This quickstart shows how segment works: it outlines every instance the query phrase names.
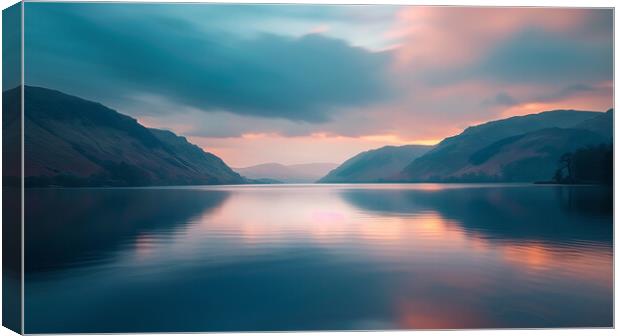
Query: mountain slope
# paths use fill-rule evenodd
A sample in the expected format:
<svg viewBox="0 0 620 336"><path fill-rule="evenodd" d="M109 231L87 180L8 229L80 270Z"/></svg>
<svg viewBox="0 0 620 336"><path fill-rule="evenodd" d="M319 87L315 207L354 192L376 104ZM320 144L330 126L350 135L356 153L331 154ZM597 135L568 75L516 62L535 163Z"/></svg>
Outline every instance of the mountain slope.
<svg viewBox="0 0 620 336"><path fill-rule="evenodd" d="M612 139L613 135L613 109L611 109L606 112L593 118L584 121L574 126L574 128L589 130L600 134L609 139Z"/></svg>
<svg viewBox="0 0 620 336"><path fill-rule="evenodd" d="M360 153L344 162L344 163L319 180L322 183L351 183L380 182L388 180L401 171L409 163L414 159L422 155L430 150L433 146L415 145L406 145L404 146L388 146Z"/></svg>
<svg viewBox="0 0 620 336"><path fill-rule="evenodd" d="M141 125L134 119L99 104L44 88L25 86L25 172L27 185L34 186L61 185L66 186L114 186L194 184L224 184L245 183L244 179L232 170L220 159L168 131L149 129ZM4 96L10 98L12 92L5 92Z"/></svg>
<svg viewBox="0 0 620 336"><path fill-rule="evenodd" d="M501 140L549 128L572 128L586 121L604 115L600 112L565 110L556 110L523 116L519 116L490 122L481 125L470 127L457 136L446 138L433 149L424 155L414 160L400 173L400 179L407 181L424 181L469 180L473 177L477 179L496 179L498 176L465 176L465 174L475 172L482 172L473 168L470 159L477 152Z"/></svg>
<svg viewBox="0 0 620 336"><path fill-rule="evenodd" d="M334 163L316 163L289 165L284 165L276 163L268 163L242 168L235 168L234 170L240 174L248 178L262 180L274 180L289 183L313 183L333 169L337 167L338 165Z"/></svg>
<svg viewBox="0 0 620 336"><path fill-rule="evenodd" d="M461 180L496 180L508 182L522 182L545 181L551 178L557 168L559 160L563 153L571 152L579 148L606 142L606 137L587 130L575 129L547 128L542 130L530 132L520 135L503 139L476 152L470 158L470 165L465 166L454 175L462 176Z"/></svg>

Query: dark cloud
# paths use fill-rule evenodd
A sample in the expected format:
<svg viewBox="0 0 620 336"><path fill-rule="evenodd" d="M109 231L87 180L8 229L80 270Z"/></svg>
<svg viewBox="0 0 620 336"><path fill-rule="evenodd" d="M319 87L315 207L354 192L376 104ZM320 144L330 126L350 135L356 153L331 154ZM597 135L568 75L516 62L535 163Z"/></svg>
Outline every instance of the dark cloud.
<svg viewBox="0 0 620 336"><path fill-rule="evenodd" d="M411 10L444 12L445 8L371 6L131 4L99 3L81 4L26 2L26 80L29 84L50 87L103 103L135 117L149 126L171 129L178 133L197 137L226 139L260 133L292 137L319 133L355 137L367 135L396 135L402 139L431 140L454 134L475 122L500 118L504 111L513 109L512 113L537 112L517 108L527 102L538 101L565 107L565 97L592 109L611 105L612 53L613 10L581 10L572 18L560 9L548 19L532 12L496 32L496 20L487 20L483 11L469 19L452 13L445 21L435 22L432 15L405 15ZM498 15L513 16L520 13L506 7ZM402 17L410 18L397 27L393 26Z"/></svg>
<svg viewBox="0 0 620 336"><path fill-rule="evenodd" d="M478 67L472 72L477 76L485 77L501 82L524 83L544 83L584 81L601 81L611 79L613 64L613 46L610 35L609 40L592 39L548 33L537 30L527 30L499 44L485 57L481 61Z"/></svg>
<svg viewBox="0 0 620 336"><path fill-rule="evenodd" d="M541 95L534 98L535 101L544 102L551 102L559 100L581 94L586 93L591 93L597 91L597 88L584 84L577 84L565 87L555 92L545 95Z"/></svg>
<svg viewBox="0 0 620 336"><path fill-rule="evenodd" d="M580 95L600 92L605 90L604 88L600 88L585 84L574 84L549 92L525 97L521 100L516 98L505 92L501 92L489 99L485 99L482 103L483 106L496 107L508 107L516 105L524 101L545 102L553 102Z"/></svg>
<svg viewBox="0 0 620 336"><path fill-rule="evenodd" d="M484 100L483 103L484 106L511 106L515 105L519 103L519 101L507 93L505 92L501 92L489 99Z"/></svg>
<svg viewBox="0 0 620 336"><path fill-rule="evenodd" d="M195 24L194 20L182 20L178 16L169 16L162 5L92 4L61 4L27 3L26 83L34 85L46 86L106 102L117 102L133 93L160 95L173 102L203 110L226 110L235 114L316 122L328 121L335 108L361 106L382 100L390 95L390 87L385 76L390 57L389 53L377 53L351 46L344 41L320 35L308 35L297 38L271 34L261 34L251 38L245 38L220 31L211 31ZM192 5L182 8L191 13Z"/></svg>

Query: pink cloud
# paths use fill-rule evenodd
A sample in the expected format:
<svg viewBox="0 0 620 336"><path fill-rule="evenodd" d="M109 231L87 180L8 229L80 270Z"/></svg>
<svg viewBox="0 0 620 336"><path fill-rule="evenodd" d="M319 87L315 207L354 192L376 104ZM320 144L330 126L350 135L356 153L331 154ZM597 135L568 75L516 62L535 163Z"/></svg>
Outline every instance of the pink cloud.
<svg viewBox="0 0 620 336"><path fill-rule="evenodd" d="M316 26L311 29L309 33L312 34L316 34L325 33L330 31L330 26L326 24L321 24L317 26Z"/></svg>
<svg viewBox="0 0 620 336"><path fill-rule="evenodd" d="M397 14L392 27L382 38L399 45L384 53L395 57L388 79L397 91L387 100L365 105L326 110L329 120L321 123L305 123L234 115L227 113L186 113L169 120L143 118L146 125L167 127L191 136L191 140L220 156L233 166L242 166L273 161L288 164L321 161L340 162L361 151L388 145L400 145L408 143L433 144L446 137L458 134L466 127L506 117L557 109L579 109L604 111L613 105L613 82L599 82L601 76L585 77L571 72L567 79L546 81L537 78L522 82L509 79L494 80L493 76L479 73L496 47L511 41L525 30L546 33L550 43L559 35L572 43L568 53L578 52L585 42L606 43L603 37L610 33L605 25L595 27L597 11L590 9L536 8L415 7L403 7ZM316 23L313 33L329 33L339 27ZM456 80L432 81L436 73L454 76ZM474 69L462 77L459 71L463 69ZM510 67L512 60L501 64L498 68ZM594 64L596 57L582 63ZM581 86L587 89L569 89ZM583 73L589 74L589 67Z"/></svg>
<svg viewBox="0 0 620 336"><path fill-rule="evenodd" d="M597 111L605 111L613 106L613 85L607 81L599 84L592 88L592 91L574 94L564 97L559 97L552 99L532 99L526 100L514 106L504 109L501 114L501 117L506 117L536 113L543 111L562 109L590 110Z"/></svg>
<svg viewBox="0 0 620 336"><path fill-rule="evenodd" d="M400 145L408 143L397 137L383 136L371 136L351 137L319 133L303 136L288 137L273 133L249 133L240 137L230 138L214 138L193 136L188 139L206 150L219 156L228 164L233 167L243 167L262 163L275 162L286 164L292 164L314 162L320 162L341 163L352 156L368 149L381 147L387 145Z"/></svg>
<svg viewBox="0 0 620 336"><path fill-rule="evenodd" d="M415 6L405 8L397 14L397 19L394 29L386 33L388 38L400 39L402 42L396 50L397 66L401 67L413 64L417 67L440 66L466 64L475 60L481 55L492 45L524 28L537 28L552 32L569 32L582 26L589 18L592 11L585 9L537 8L497 8L455 7L422 7Z"/></svg>

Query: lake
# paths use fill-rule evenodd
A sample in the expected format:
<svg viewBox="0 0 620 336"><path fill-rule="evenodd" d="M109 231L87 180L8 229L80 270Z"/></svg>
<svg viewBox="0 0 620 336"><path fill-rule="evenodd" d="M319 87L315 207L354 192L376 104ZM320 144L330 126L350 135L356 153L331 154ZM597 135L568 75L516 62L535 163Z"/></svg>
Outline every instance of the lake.
<svg viewBox="0 0 620 336"><path fill-rule="evenodd" d="M611 327L613 322L613 209L611 189L591 186L438 184L377 185L277 185L103 189L26 189L25 264L25 332L30 333L59 333L320 330L383 329Z"/></svg>

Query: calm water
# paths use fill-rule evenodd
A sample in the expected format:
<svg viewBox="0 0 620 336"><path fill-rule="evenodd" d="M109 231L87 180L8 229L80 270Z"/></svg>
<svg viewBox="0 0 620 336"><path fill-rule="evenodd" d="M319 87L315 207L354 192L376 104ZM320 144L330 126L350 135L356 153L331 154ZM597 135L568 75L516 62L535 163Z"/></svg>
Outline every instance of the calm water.
<svg viewBox="0 0 620 336"><path fill-rule="evenodd" d="M69 189L27 190L26 195L26 285L25 290L26 332L245 331L267 330L555 327L612 326L612 191L597 187L574 187L515 185L428 185L318 185L199 187L144 189Z"/></svg>

